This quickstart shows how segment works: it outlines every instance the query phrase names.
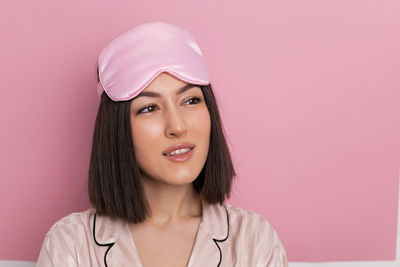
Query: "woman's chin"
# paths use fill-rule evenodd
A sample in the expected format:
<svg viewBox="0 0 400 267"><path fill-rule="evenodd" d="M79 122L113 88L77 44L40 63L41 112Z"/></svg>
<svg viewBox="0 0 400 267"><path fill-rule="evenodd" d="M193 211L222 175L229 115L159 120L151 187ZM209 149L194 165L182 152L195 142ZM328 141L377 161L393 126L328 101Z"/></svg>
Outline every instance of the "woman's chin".
<svg viewBox="0 0 400 267"><path fill-rule="evenodd" d="M183 185L190 184L198 177L190 176L176 176L176 175L172 177L164 177L163 180L164 183L172 185Z"/></svg>

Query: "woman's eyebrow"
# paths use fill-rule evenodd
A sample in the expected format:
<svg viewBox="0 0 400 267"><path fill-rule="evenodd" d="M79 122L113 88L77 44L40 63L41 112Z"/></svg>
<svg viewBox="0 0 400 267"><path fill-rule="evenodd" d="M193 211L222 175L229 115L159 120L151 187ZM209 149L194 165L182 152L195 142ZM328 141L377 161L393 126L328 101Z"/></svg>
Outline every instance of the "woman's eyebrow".
<svg viewBox="0 0 400 267"><path fill-rule="evenodd" d="M154 97L161 97L161 95L160 94L156 92L146 91L142 91L142 92L138 94L135 98L136 100L139 97L143 96ZM188 84L178 90L176 93L176 95L177 95L181 94L189 89L190 89L196 86L197 85L192 84Z"/></svg>

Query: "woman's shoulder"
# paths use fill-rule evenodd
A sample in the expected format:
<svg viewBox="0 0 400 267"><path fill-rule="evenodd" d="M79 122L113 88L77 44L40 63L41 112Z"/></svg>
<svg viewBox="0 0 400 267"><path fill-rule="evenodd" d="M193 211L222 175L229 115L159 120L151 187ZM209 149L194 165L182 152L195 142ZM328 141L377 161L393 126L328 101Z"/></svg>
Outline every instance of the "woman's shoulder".
<svg viewBox="0 0 400 267"><path fill-rule="evenodd" d="M71 213L63 217L54 223L49 230L47 234L47 235L65 232L65 233L72 234L76 233L76 230L90 228L90 221L91 219L94 215L96 211L93 209L87 209L87 210L76 212Z"/></svg>
<svg viewBox="0 0 400 267"><path fill-rule="evenodd" d="M96 213L96 210L92 208L90 208L83 211L68 213L70 214L66 215L57 221L55 222L54 226L67 223L68 224L79 224L85 222L92 216Z"/></svg>
<svg viewBox="0 0 400 267"><path fill-rule="evenodd" d="M62 243L66 244L72 247L73 246L80 243L80 241L91 233L91 222L92 218L95 213L95 209L89 209L79 212L74 212L67 215L63 217L54 223L47 232L45 236L45 243L55 245Z"/></svg>
<svg viewBox="0 0 400 267"><path fill-rule="evenodd" d="M84 211L71 213L61 218L52 225L46 234L41 249L36 266L75 266L76 262L76 251L79 251L85 242L83 242L90 234L90 221L96 210L88 209Z"/></svg>
<svg viewBox="0 0 400 267"><path fill-rule="evenodd" d="M246 251L252 251L254 257L262 264L268 262L271 264L267 266L287 266L287 258L286 251L279 237L277 232L268 220L262 215L252 210L239 207L226 203L225 206L228 214L229 222L229 231L233 242L240 244L245 247ZM263 267L268 265L259 265Z"/></svg>
<svg viewBox="0 0 400 267"><path fill-rule="evenodd" d="M231 204L225 202L225 206L227 210L229 217L230 220L235 222L236 223L244 223L254 225L252 226L272 227L269 221L262 215L250 209L246 209L241 207L235 206Z"/></svg>

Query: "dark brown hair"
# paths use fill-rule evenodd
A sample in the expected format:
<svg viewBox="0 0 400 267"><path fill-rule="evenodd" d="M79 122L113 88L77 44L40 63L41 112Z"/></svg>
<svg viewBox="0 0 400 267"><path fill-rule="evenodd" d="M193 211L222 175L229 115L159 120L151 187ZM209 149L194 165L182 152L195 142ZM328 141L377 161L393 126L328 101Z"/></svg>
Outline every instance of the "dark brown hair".
<svg viewBox="0 0 400 267"><path fill-rule="evenodd" d="M95 123L89 170L88 185L89 200L98 213L112 217L117 217L133 223L142 222L149 214L149 206L145 196L140 177L139 166L135 157L130 120L130 104L132 100L115 102L109 98L107 94L103 91ZM199 175L192 183L195 190L199 195L201 199L210 204L222 203L230 196L232 181L236 175L224 134L222 123L214 94L211 85L200 86L211 117L211 129L208 155L205 163ZM97 69L97 76L99 81L99 75Z"/></svg>

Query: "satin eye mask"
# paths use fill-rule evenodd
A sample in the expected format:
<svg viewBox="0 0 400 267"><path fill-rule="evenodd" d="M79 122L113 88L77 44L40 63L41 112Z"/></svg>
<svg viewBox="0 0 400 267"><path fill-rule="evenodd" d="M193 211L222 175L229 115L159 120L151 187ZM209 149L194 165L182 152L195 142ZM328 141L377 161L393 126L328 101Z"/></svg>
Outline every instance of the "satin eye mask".
<svg viewBox="0 0 400 267"><path fill-rule="evenodd" d="M100 80L97 86L97 90L99 98L104 90L110 98L115 101L123 101L132 99L145 89L148 84L162 72L167 72L173 76L187 83L199 85L209 85L209 77L207 68L200 49L193 36L185 30L176 26L163 22L155 22L140 24L127 32L117 37L107 44L98 57L99 78Z"/></svg>

